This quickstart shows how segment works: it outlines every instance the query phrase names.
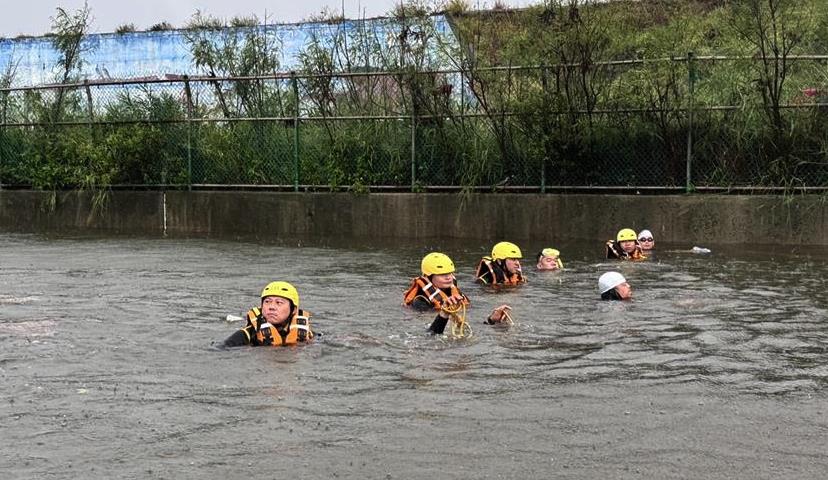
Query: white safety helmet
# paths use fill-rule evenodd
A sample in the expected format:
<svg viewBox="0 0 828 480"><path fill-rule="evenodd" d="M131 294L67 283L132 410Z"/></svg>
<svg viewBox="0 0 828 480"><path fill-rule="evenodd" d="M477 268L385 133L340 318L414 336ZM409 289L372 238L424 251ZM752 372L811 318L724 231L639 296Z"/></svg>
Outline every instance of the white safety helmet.
<svg viewBox="0 0 828 480"><path fill-rule="evenodd" d="M613 289L619 285L626 282L626 280L624 276L618 272L612 271L611 272L607 272L601 275L598 281L599 290L600 290L601 295Z"/></svg>

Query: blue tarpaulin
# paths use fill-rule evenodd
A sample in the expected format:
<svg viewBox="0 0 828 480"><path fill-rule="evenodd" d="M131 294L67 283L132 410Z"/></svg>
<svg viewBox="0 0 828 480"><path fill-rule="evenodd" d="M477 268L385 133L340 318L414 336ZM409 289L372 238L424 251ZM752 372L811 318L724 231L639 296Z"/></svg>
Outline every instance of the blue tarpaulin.
<svg viewBox="0 0 828 480"><path fill-rule="evenodd" d="M80 79L89 81L147 78L163 78L168 75L200 75L205 72L196 69L182 29L156 32L147 32L91 34L84 38ZM396 41L403 26L397 21L389 17L328 23L278 24L254 27L275 40L280 47L280 71L299 70L299 54L314 37L323 43L343 35L353 38L366 32L389 47L386 52L397 51ZM56 83L59 70L56 66L59 56L48 37L0 40L0 75L14 69L13 86L28 86ZM438 43L453 44L457 43L445 16L431 16L429 20L437 37L429 47L430 65L441 68L453 67L445 58L440 57Z"/></svg>

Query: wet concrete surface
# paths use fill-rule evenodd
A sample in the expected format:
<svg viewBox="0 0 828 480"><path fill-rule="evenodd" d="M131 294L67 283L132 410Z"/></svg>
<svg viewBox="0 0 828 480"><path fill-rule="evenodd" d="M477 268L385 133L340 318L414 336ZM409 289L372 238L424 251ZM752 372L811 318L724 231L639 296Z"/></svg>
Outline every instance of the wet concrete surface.
<svg viewBox="0 0 828 480"><path fill-rule="evenodd" d="M828 380L828 301L824 294L828 255L821 250L713 247L713 255L690 255L688 245L661 245L653 261L624 265L601 260L601 245L560 245L567 270L543 274L524 262L530 284L515 290L493 294L471 282L475 264L489 246L484 243L409 245L272 244L180 239L68 238L2 234L0 238L0 424L1 478L340 478L707 478L712 479L821 478L828 472L826 402ZM321 338L317 343L299 348L215 348L241 324L223 320L254 305L263 285L277 278L294 282ZM400 307L402 293L418 270L420 257L432 249L442 249L454 259L461 288L471 297L472 338L459 340L425 335L432 314L418 314ZM600 302L596 291L598 275L612 268L624 273L635 290L633 302ZM481 324L493 306L501 303L513 305L516 324L507 330ZM547 245L523 244L526 256Z"/></svg>

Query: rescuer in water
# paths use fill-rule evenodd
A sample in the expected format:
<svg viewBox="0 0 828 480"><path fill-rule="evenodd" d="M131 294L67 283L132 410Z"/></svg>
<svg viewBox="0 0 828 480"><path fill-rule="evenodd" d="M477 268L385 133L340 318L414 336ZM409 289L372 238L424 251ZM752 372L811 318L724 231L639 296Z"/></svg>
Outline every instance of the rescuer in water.
<svg viewBox="0 0 828 480"><path fill-rule="evenodd" d="M537 262L536 269L543 271L563 270L563 264L560 258L560 254L559 250L552 248L544 248L537 256Z"/></svg>
<svg viewBox="0 0 828 480"><path fill-rule="evenodd" d="M428 330L436 334L442 334L453 313L470 306L470 300L461 292L457 286L454 263L447 255L437 252L431 252L423 258L421 264L421 275L413 279L411 285L404 295L403 304L419 311L437 310L437 315ZM498 324L509 318L510 306L502 305L495 308L487 319L485 323L490 324Z"/></svg>
<svg viewBox="0 0 828 480"><path fill-rule="evenodd" d="M631 260L637 261L647 259L638 243L638 237L635 231L628 228L626 228L619 231L615 240L608 240L606 243L606 258L610 259Z"/></svg>
<svg viewBox="0 0 828 480"><path fill-rule="evenodd" d="M478 264L476 272L476 277L478 282L486 285L499 286L516 286L527 282L522 273L520 260L522 257L522 253L519 247L513 243L507 242L498 242L493 248L490 257L483 257Z"/></svg>
<svg viewBox="0 0 828 480"><path fill-rule="evenodd" d="M655 244L653 234L649 230L645 229L638 233L638 242L641 248L644 253L650 253L650 251L654 249Z"/></svg>
<svg viewBox="0 0 828 480"><path fill-rule="evenodd" d="M605 273L599 277L598 284L602 300L628 300L632 298L632 288L627 282L624 276L618 272L612 271Z"/></svg>
<svg viewBox="0 0 828 480"><path fill-rule="evenodd" d="M314 338L309 319L310 313L299 308L299 296L295 287L289 283L284 281L270 282L261 292L261 306L251 308L246 315L247 324L224 341L224 347L233 347L246 345L261 346L274 346L293 345L310 341Z"/></svg>

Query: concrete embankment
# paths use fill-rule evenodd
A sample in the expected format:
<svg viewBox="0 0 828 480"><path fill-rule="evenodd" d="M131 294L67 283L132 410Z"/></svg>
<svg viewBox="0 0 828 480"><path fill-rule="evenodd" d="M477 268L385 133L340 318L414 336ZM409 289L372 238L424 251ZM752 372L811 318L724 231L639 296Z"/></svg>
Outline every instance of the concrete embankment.
<svg viewBox="0 0 828 480"><path fill-rule="evenodd" d="M346 239L505 238L533 240L606 240L619 228L650 229L660 241L680 243L828 245L828 200L822 196L665 195L661 196L561 194L477 194L466 196L449 193L397 193L379 194L198 191L114 191L97 200L90 192L47 192L0 190L0 231L28 233L77 233L164 236L278 238L337 237Z"/></svg>

